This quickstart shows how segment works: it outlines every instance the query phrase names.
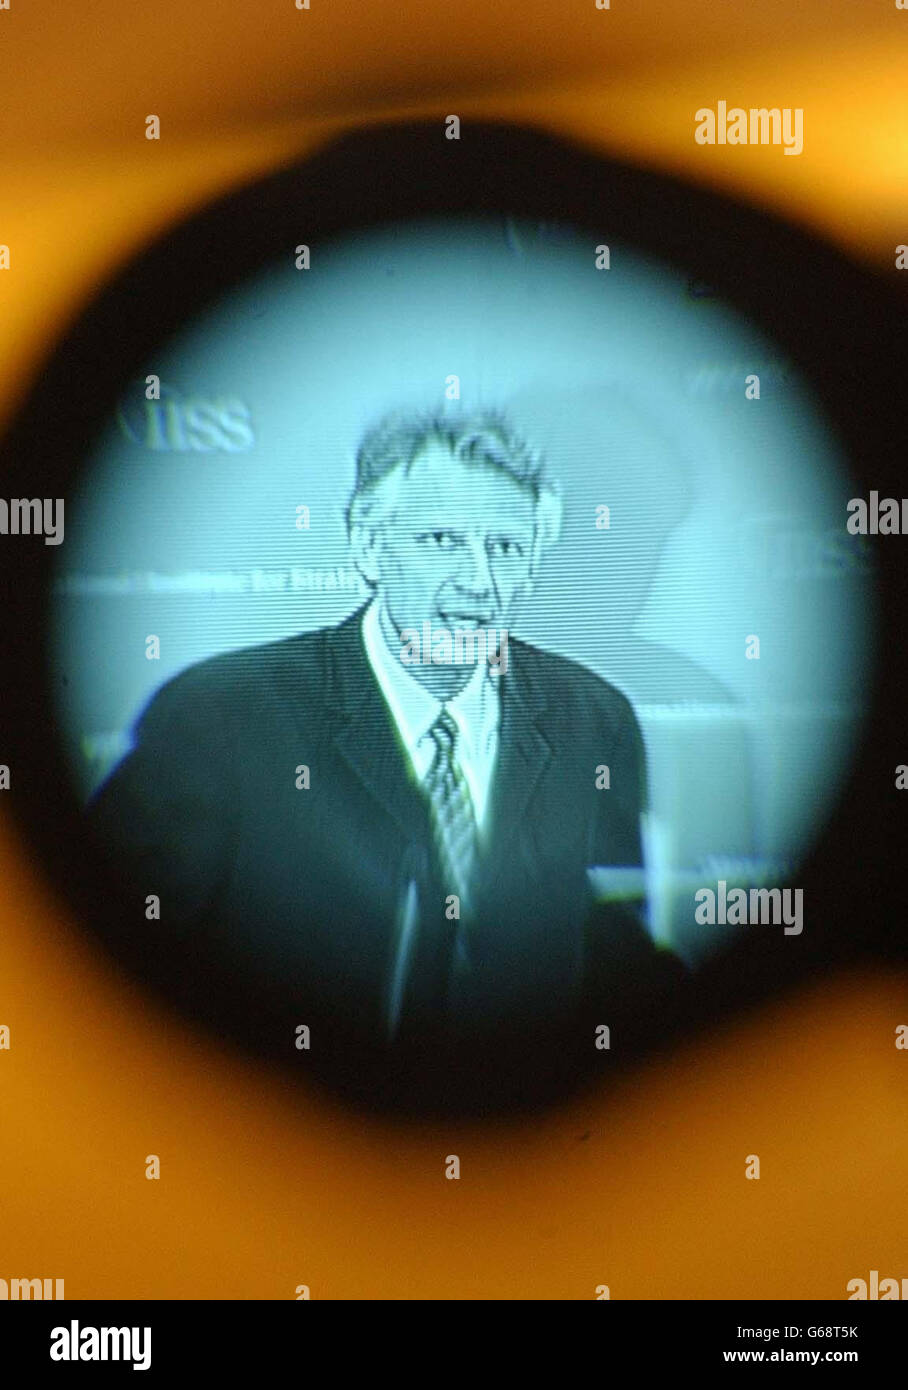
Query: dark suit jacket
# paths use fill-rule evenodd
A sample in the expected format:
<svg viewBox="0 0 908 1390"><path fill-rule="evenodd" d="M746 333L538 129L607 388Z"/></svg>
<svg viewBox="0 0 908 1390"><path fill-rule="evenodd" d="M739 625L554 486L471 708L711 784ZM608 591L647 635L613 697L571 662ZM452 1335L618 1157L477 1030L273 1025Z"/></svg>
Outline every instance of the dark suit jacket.
<svg viewBox="0 0 908 1390"><path fill-rule="evenodd" d="M414 968L429 1011L444 1012L435 977L439 943L450 930L425 801L409 768L363 648L360 609L338 626L211 658L179 674L154 696L138 724L135 746L100 790L91 812L109 856L127 871L147 956L165 959L190 1008L221 995L260 1028L310 1025L312 1052L339 1054L351 1044L375 1058L386 1045L386 1010L403 901L410 881L417 886L420 928ZM469 929L474 968L459 986L445 1024L447 1037L501 1048L563 1026L588 1028L605 1007L645 996L666 953L656 951L632 914L591 912L587 866L642 864L639 815L645 801L645 755L637 721L625 696L581 666L511 638L502 688L500 742L489 807L490 840L477 883L475 920ZM161 897L161 922L144 920L147 894ZM596 768L609 768L610 789L598 791ZM299 766L309 768L309 789L297 788Z"/></svg>

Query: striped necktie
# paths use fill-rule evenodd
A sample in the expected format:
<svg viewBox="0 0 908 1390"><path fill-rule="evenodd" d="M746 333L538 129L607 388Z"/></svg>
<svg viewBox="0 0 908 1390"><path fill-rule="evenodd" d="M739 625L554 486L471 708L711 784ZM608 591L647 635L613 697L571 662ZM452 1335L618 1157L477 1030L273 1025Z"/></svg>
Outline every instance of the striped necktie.
<svg viewBox="0 0 908 1390"><path fill-rule="evenodd" d="M478 855L478 832L470 792L456 759L458 731L455 720L443 706L441 712L429 731L436 745L435 755L424 784L429 803L433 829L446 890L459 896L462 912L468 910Z"/></svg>

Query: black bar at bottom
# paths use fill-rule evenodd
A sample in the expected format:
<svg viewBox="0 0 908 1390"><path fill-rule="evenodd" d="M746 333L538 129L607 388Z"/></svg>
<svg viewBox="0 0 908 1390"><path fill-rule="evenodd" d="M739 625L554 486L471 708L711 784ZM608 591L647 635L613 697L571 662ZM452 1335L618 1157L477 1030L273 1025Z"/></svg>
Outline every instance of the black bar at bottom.
<svg viewBox="0 0 908 1390"><path fill-rule="evenodd" d="M200 1372L210 1384L221 1376L233 1383L244 1365L260 1365L270 1378L281 1372L324 1380L324 1357L334 1372L349 1375L359 1357L371 1378L392 1368L421 1380L427 1373L426 1348L436 1348L431 1359L450 1376L462 1360L465 1375L476 1372L478 1357L488 1366L492 1348L511 1359L511 1369L561 1336L566 1309L556 1317L554 1305L578 1300L551 1300L542 1319L533 1300L531 1320L523 1323L519 1303L493 1302L495 1322L483 1327L489 1312L452 1313L443 1301L421 1301L418 1314L406 1312L409 1301L310 1301L101 1301L19 1302L0 1305L0 1368L18 1365L18 1384L41 1383L39 1375L65 1379L83 1369L93 1374ZM586 1339L604 1374L624 1364L641 1371L699 1371L720 1367L800 1365L815 1369L837 1364L865 1374L899 1365L907 1327L900 1301L629 1302L590 1298L604 1305L569 1315L571 1337ZM572 1364L584 1344L556 1342Z"/></svg>

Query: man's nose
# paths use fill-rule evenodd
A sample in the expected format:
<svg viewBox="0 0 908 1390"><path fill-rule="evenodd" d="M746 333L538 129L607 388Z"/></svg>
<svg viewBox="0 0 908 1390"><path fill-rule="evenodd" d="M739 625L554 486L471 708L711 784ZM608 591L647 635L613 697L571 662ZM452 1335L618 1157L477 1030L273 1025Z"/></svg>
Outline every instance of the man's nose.
<svg viewBox="0 0 908 1390"><path fill-rule="evenodd" d="M492 595L494 588L493 578L484 540L474 537L468 540L467 550L460 572L457 577L461 586L477 597L485 598Z"/></svg>

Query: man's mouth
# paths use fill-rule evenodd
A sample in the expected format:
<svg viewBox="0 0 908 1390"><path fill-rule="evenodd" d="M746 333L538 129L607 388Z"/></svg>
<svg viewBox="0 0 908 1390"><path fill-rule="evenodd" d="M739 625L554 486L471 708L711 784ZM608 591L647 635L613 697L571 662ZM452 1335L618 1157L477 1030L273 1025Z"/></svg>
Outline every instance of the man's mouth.
<svg viewBox="0 0 908 1390"><path fill-rule="evenodd" d="M447 627L478 628L488 626L491 620L491 615L465 611L454 612L447 611L440 614L442 625Z"/></svg>

